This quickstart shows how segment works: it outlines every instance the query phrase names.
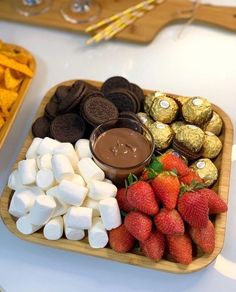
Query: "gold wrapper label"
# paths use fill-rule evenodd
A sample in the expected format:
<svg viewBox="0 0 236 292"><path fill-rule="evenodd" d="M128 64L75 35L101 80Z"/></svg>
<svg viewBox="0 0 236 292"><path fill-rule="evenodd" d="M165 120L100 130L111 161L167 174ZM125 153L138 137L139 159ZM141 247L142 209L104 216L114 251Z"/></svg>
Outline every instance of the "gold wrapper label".
<svg viewBox="0 0 236 292"><path fill-rule="evenodd" d="M192 101L192 102L195 106L199 106L202 105L203 101L203 100L198 98L194 98Z"/></svg>
<svg viewBox="0 0 236 292"><path fill-rule="evenodd" d="M196 165L198 169L203 169L206 165L204 161L199 161Z"/></svg>
<svg viewBox="0 0 236 292"><path fill-rule="evenodd" d="M165 109L169 108L170 105L168 101L163 100L160 102L160 106Z"/></svg>
<svg viewBox="0 0 236 292"><path fill-rule="evenodd" d="M157 124L154 126L158 129L164 129L165 127L165 125L161 124Z"/></svg>

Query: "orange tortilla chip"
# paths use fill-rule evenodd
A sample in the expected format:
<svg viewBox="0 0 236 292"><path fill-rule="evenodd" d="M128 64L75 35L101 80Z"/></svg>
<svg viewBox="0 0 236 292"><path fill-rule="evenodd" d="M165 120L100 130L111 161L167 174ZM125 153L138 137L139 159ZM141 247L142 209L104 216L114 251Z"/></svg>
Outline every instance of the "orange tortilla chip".
<svg viewBox="0 0 236 292"><path fill-rule="evenodd" d="M13 89L15 88L22 82L23 78L18 79L14 78L14 76L12 74L10 69L8 68L6 68L5 73L5 85L7 89Z"/></svg>
<svg viewBox="0 0 236 292"><path fill-rule="evenodd" d="M0 130L2 128L5 123L5 122L4 118L0 115Z"/></svg>
<svg viewBox="0 0 236 292"><path fill-rule="evenodd" d="M9 68L19 71L23 73L29 77L33 77L33 73L29 68L29 67L24 64L19 63L14 60L9 58L2 54L0 54L0 65L2 65Z"/></svg>
<svg viewBox="0 0 236 292"><path fill-rule="evenodd" d="M0 82L3 78L4 80L4 71L5 71L4 67L0 65Z"/></svg>
<svg viewBox="0 0 236 292"><path fill-rule="evenodd" d="M17 98L18 94L17 92L11 91L5 89L1 89L0 87L0 107L3 113L6 114L6 113L11 107L14 102Z"/></svg>
<svg viewBox="0 0 236 292"><path fill-rule="evenodd" d="M22 64L27 64L29 60L29 56L26 53L22 52L17 53L15 52L10 51L0 50L0 53L11 59L13 59L18 62Z"/></svg>

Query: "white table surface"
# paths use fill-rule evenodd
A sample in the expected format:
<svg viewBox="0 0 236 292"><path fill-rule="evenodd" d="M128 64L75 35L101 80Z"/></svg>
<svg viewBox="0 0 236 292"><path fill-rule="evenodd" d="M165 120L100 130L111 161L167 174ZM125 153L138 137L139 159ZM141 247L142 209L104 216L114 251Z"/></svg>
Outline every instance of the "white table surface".
<svg viewBox="0 0 236 292"><path fill-rule="evenodd" d="M236 34L222 30L194 24L187 28L179 39L177 37L182 25L169 26L162 31L150 45L145 46L113 41L89 47L85 46L86 37L78 34L55 30L34 27L0 21L0 38L7 42L22 45L33 53L37 61L37 72L13 127L4 146L0 152L0 191L4 188L10 171L29 129L38 106L46 91L59 82L76 78L86 78L104 81L108 77L115 75L122 75L131 81L137 83L144 88L155 89L186 95L197 95L207 97L227 112L236 127ZM17 238L8 231L0 221L0 285L6 292L18 292L103 291L128 291L199 291L236 291L236 194L236 152L233 158L229 202L229 207L225 243L222 252L210 266L201 271L186 275L179 275L150 270L74 253L45 247L23 241Z"/></svg>

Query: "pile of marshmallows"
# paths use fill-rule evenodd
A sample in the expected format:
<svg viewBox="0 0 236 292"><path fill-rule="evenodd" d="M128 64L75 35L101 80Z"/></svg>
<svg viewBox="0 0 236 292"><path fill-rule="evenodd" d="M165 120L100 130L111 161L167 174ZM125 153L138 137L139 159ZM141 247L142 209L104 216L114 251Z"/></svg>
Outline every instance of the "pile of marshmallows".
<svg viewBox="0 0 236 292"><path fill-rule="evenodd" d="M11 200L9 209L9 213L18 219L16 222L17 229L22 233L28 235L35 232L43 227L43 236L49 240L57 240L61 238L64 230L65 237L70 240L82 240L85 236L85 230L88 230L88 239L89 243L92 248L104 248L108 242L108 238L107 231L117 227L121 224L121 219L119 207L116 198L117 188L112 182L105 178L104 172L98 167L92 159L92 155L90 151L89 140L83 139L78 140L74 147L69 143L61 143L53 139L47 137L43 139L39 138L34 139L26 154L26 160L23 160L18 163L18 169L13 171L9 177L8 186L15 191Z"/></svg>

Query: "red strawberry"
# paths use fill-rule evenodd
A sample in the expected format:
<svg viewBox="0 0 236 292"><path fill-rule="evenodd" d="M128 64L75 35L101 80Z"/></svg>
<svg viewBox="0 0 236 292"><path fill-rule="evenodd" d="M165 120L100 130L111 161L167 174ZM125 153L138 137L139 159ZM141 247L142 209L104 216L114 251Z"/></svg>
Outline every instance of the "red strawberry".
<svg viewBox="0 0 236 292"><path fill-rule="evenodd" d="M141 249L145 255L147 257L157 261L161 259L164 253L165 245L165 241L164 236L161 232L155 231L151 233L147 240L140 242L140 245Z"/></svg>
<svg viewBox="0 0 236 292"><path fill-rule="evenodd" d="M192 192L185 192L178 200L177 208L183 219L190 225L194 227L201 228L203 228L207 226L208 218L208 203L207 199L205 195L198 191L194 191Z"/></svg>
<svg viewBox="0 0 236 292"><path fill-rule="evenodd" d="M163 172L155 178L152 182L151 184L157 197L160 199L164 206L168 209L174 209L176 206L176 204L180 188L180 184L177 176L171 173L167 172Z"/></svg>
<svg viewBox="0 0 236 292"><path fill-rule="evenodd" d="M152 228L152 222L148 215L142 213L138 211L132 211L125 217L124 224L125 226L128 231L137 239L141 241L143 241L147 239L150 236Z"/></svg>
<svg viewBox="0 0 236 292"><path fill-rule="evenodd" d="M170 152L163 154L160 158L160 160L163 165L163 169L167 171L170 171L176 169L178 175L180 176L184 176L188 174L190 170L189 169L188 167L182 159L171 152Z"/></svg>
<svg viewBox="0 0 236 292"><path fill-rule="evenodd" d="M109 241L111 248L117 252L119 252L124 253L129 251L133 248L135 243L135 239L127 230L124 225L125 224L123 224L118 227L109 231Z"/></svg>
<svg viewBox="0 0 236 292"><path fill-rule="evenodd" d="M194 182L193 181L197 182L198 183L202 183L203 181L200 177L194 170L190 169L189 173L186 175L180 178L180 182L185 184L186 185L192 185L190 184Z"/></svg>
<svg viewBox="0 0 236 292"><path fill-rule="evenodd" d="M192 243L190 237L186 234L182 234L184 235L167 235L167 242L169 253L174 260L179 263L186 265L191 263L192 261Z"/></svg>
<svg viewBox="0 0 236 292"><path fill-rule="evenodd" d="M180 215L177 210L173 209L174 210L169 210L164 208L160 210L160 211L154 218L154 222L158 230L162 232L164 234L170 234L168 235L175 234L184 234L184 223Z"/></svg>
<svg viewBox="0 0 236 292"><path fill-rule="evenodd" d="M120 210L122 210L126 212L129 212L134 209L133 208L129 203L127 199L127 189L125 188L122 188L118 189L116 197Z"/></svg>
<svg viewBox="0 0 236 292"><path fill-rule="evenodd" d="M147 182L143 181L138 181L129 186L129 187L127 191L127 199L129 204L135 208L136 208L146 214L151 215L155 215L158 211L159 210L158 205L156 201L154 192L152 188Z"/></svg>
<svg viewBox="0 0 236 292"><path fill-rule="evenodd" d="M192 239L203 251L204 252L210 254L214 251L215 245L215 231L214 226L210 220L208 220L208 223L206 227L204 228L197 228L191 227L189 231L189 233Z"/></svg>
<svg viewBox="0 0 236 292"><path fill-rule="evenodd" d="M224 212L226 212L228 208L227 207L226 203L222 200L216 192L211 189L210 189L205 188L198 191L202 193L207 197L208 200L209 214L216 214Z"/></svg>

